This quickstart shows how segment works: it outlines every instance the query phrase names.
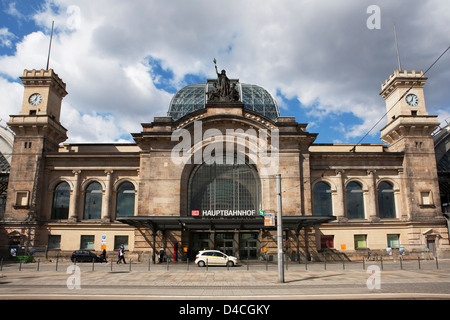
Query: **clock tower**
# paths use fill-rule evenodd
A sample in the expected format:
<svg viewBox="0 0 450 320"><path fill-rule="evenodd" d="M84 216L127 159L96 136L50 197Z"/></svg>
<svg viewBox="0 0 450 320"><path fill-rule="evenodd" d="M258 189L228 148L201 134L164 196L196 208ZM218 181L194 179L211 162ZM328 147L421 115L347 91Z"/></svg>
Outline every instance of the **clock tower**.
<svg viewBox="0 0 450 320"><path fill-rule="evenodd" d="M11 115L8 125L15 134L6 206L4 219L8 221L25 221L32 223L39 220L42 194L41 186L46 186L45 167L45 155L49 152L58 152L59 144L67 139L66 129L59 123L62 98L68 94L65 89L66 85L52 69L46 70L36 70L25 70L21 80L24 86L24 93L21 111L18 115Z"/></svg>
<svg viewBox="0 0 450 320"><path fill-rule="evenodd" d="M400 116L417 116L428 115L425 106L425 102L423 88L427 79L424 75L423 71L418 72L414 70L412 71L403 71L395 70L393 74L382 84L382 90L380 94L386 101L388 123Z"/></svg>
<svg viewBox="0 0 450 320"><path fill-rule="evenodd" d="M427 79L422 71L402 71L396 70L381 86L381 96L386 100L387 116L387 124L381 131L381 140L387 144L388 151L403 153L403 173L402 185L404 204L409 216L401 214L401 218L411 220L429 219L440 215L440 200L434 147L434 143L431 134L439 126L438 116L428 115L426 108L423 88Z"/></svg>

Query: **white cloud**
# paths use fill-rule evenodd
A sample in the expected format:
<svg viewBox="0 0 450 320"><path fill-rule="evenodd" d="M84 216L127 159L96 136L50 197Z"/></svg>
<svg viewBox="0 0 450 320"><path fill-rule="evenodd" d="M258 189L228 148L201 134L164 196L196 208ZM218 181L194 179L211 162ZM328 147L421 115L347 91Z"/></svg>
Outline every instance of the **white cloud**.
<svg viewBox="0 0 450 320"><path fill-rule="evenodd" d="M22 103L23 91L23 86L16 82L10 82L4 78L0 77L0 95L1 99L0 106L0 118L7 122L9 121L10 115L14 115L20 113L20 107Z"/></svg>
<svg viewBox="0 0 450 320"><path fill-rule="evenodd" d="M12 43L11 39L15 37L15 35L7 30L9 29L4 27L2 28L0 28L0 46L9 47L11 47Z"/></svg>
<svg viewBox="0 0 450 320"><path fill-rule="evenodd" d="M405 0L393 3L382 1L268 1L260 0L236 1L166 1L160 0L131 2L99 0L93 1L47 0L41 11L32 18L42 29L26 36L18 42L15 56L0 56L0 70L10 77L20 76L25 68L40 68L45 66L51 22L55 21L55 35L53 41L50 65L67 84L66 112L78 120L63 124L69 129L69 138L74 141L96 141L121 139L124 132L141 131L140 122L151 122L154 116L165 116L172 96L160 88L161 83L180 89L187 74L215 77L213 58L217 59L219 68L227 69L227 74L244 82L261 85L273 94L300 101L307 115L314 121L316 131L321 132L330 119L327 115L337 116L350 113L361 120L360 124L346 127L342 139L354 139L365 133L385 111L384 101L378 94L381 84L396 67L396 61L391 21L396 21L403 65L406 69L426 69L450 42L450 36L445 27L450 19L448 0L416 2L413 7ZM427 86L427 102L430 115L448 107L448 78L442 70L450 69L450 60L447 56L436 66ZM367 6L377 4L381 7L382 29L370 30L366 28ZM149 57L160 61L162 68L172 72L173 77L162 82L148 61ZM299 111L279 100L282 115L297 115ZM101 130L78 130L85 125L80 122L96 123ZM69 121L68 116L62 116L63 121Z"/></svg>

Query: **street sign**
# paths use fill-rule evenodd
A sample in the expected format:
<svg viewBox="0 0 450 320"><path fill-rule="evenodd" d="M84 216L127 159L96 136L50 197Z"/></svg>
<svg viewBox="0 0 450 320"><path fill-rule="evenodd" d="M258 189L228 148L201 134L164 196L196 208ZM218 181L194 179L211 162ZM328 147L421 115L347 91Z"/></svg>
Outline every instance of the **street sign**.
<svg viewBox="0 0 450 320"><path fill-rule="evenodd" d="M259 210L258 214L261 216L264 216L264 210Z"/></svg>

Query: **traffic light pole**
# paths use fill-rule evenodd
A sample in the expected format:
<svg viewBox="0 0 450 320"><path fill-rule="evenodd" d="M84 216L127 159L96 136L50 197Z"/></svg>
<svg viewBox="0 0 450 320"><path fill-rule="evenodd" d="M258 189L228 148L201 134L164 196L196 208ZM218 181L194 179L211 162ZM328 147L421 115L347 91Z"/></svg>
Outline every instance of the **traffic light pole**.
<svg viewBox="0 0 450 320"><path fill-rule="evenodd" d="M282 209L281 186L281 175L277 173L276 178L277 200L277 239L278 261L278 282L284 283L284 269L283 248L283 239L282 216Z"/></svg>

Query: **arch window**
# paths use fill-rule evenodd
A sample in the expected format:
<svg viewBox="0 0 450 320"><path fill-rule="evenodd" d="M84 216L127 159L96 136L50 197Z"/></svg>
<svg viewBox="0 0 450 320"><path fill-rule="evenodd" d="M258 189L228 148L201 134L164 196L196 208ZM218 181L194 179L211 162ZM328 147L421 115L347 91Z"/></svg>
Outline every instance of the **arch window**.
<svg viewBox="0 0 450 320"><path fill-rule="evenodd" d="M197 168L191 177L189 185L189 210L220 210L256 210L260 209L261 203L261 199L260 195L261 191L260 183L258 174L254 166L246 163L238 163L236 155L233 164L228 164L224 156L223 164L215 163L210 164L204 163Z"/></svg>
<svg viewBox="0 0 450 320"><path fill-rule="evenodd" d="M362 187L359 183L355 182L349 182L346 187L346 201L347 219L365 219L363 192Z"/></svg>
<svg viewBox="0 0 450 320"><path fill-rule="evenodd" d="M117 191L116 217L121 217L134 216L135 202L135 189L134 185L130 182L124 182L120 184L120 185Z"/></svg>
<svg viewBox="0 0 450 320"><path fill-rule="evenodd" d="M53 194L53 198L51 214L51 219L67 219L69 214L70 194L70 185L66 182L60 182L55 188Z"/></svg>
<svg viewBox="0 0 450 320"><path fill-rule="evenodd" d="M330 186L324 182L320 182L314 185L313 192L313 203L314 215L319 216L329 216L333 215L332 199L331 190Z"/></svg>
<svg viewBox="0 0 450 320"><path fill-rule="evenodd" d="M377 191L378 191L378 204L379 216L381 219L392 218L396 217L395 203L394 194L394 189L392 184L388 182L384 181L379 183Z"/></svg>
<svg viewBox="0 0 450 320"><path fill-rule="evenodd" d="M83 219L101 219L102 197L102 188L99 182L91 182L87 187L85 192L85 196L84 209Z"/></svg>

